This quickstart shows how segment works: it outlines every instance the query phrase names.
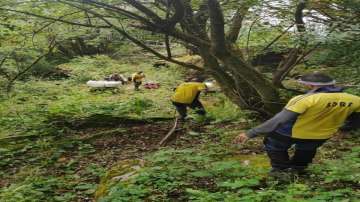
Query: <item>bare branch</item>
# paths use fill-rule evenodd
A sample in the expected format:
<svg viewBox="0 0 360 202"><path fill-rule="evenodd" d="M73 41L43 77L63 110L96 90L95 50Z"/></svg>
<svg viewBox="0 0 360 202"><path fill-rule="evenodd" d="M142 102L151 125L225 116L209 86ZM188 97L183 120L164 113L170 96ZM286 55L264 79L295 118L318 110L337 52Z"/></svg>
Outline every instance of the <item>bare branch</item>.
<svg viewBox="0 0 360 202"><path fill-rule="evenodd" d="M195 22L199 25L199 29L202 30L203 34L207 36L206 33L206 23L209 18L209 12L208 7L207 0L202 0L204 1L200 4L198 12L194 15Z"/></svg>
<svg viewBox="0 0 360 202"><path fill-rule="evenodd" d="M175 1L169 1L168 10L170 10L170 4L173 4L175 12L173 16L172 17L168 19L167 17L166 22L166 23L165 27L168 29L173 29L177 23L181 21L185 16L185 8L182 0L177 0ZM169 15L169 12L167 12L167 15Z"/></svg>
<svg viewBox="0 0 360 202"><path fill-rule="evenodd" d="M138 20L143 23L149 25L154 23L151 22L146 18L129 11L126 10L112 5L100 2L91 0L87 0L85 3L108 10L118 13L131 19ZM81 3L80 1L79 3Z"/></svg>
<svg viewBox="0 0 360 202"><path fill-rule="evenodd" d="M208 0L208 6L211 25L210 24L211 28L212 48L212 52L213 51L215 55L220 57L225 55L227 50L226 45L225 35L224 26L224 19L223 14L218 1L216 0Z"/></svg>
<svg viewBox="0 0 360 202"><path fill-rule="evenodd" d="M165 44L167 53L167 57L170 58L172 57L170 45L169 36L168 34L165 34ZM167 6L166 15L166 19L168 22L168 20L170 16L170 1L167 1L167 3L166 8Z"/></svg>
<svg viewBox="0 0 360 202"><path fill-rule="evenodd" d="M249 45L251 32L253 27L256 23L257 21L261 19L262 18L256 18L251 24L248 31L246 46L246 51L249 58Z"/></svg>
<svg viewBox="0 0 360 202"><path fill-rule="evenodd" d="M11 79L9 81L7 85L7 92L10 92L13 85L16 80L22 76L27 72L35 65L40 61L46 56L50 53L51 53L53 49L54 49L56 45L55 40L55 38L54 37L50 43L48 51L44 54L40 56L35 60L27 67L21 71Z"/></svg>
<svg viewBox="0 0 360 202"><path fill-rule="evenodd" d="M289 53L289 56L287 60L282 64L278 70L274 75L273 80L273 84L277 86L282 86L282 82L291 70L293 70L295 67L297 65L304 61L305 58L318 48L319 48L322 43L323 42L318 42L310 49L305 52L301 55L299 57L299 49L295 48ZM337 24L336 26L332 27L328 33L328 35L330 34L338 28L342 24ZM358 16L354 16L353 18L349 19L349 23L350 22Z"/></svg>
<svg viewBox="0 0 360 202"><path fill-rule="evenodd" d="M204 69L193 64L185 63L165 56L153 49L143 43L139 40L134 37L133 37L124 30L115 25L108 20L103 16L95 11L84 8L81 7L68 2L62 2L65 4L72 6L81 10L87 11L87 12L92 14L97 17L103 21L122 35L138 46L151 53L160 58L168 61L182 66L200 71L204 70Z"/></svg>
<svg viewBox="0 0 360 202"><path fill-rule="evenodd" d="M9 80L11 78L9 74L8 74L4 68L2 68L2 67L8 58L11 54L11 53L5 56L4 57L1 61L0 64L0 74L4 76L5 78ZM13 53L15 51L14 49Z"/></svg>
<svg viewBox="0 0 360 202"><path fill-rule="evenodd" d="M179 31L181 30L176 29L172 30L167 30L170 32L168 32L165 30L160 30L153 27L146 26L140 25L132 25L132 27L138 28L149 31L157 33L165 34L167 33L168 35L183 41L187 43L192 44L199 46L206 47L210 47L210 43L209 42L192 35Z"/></svg>
<svg viewBox="0 0 360 202"><path fill-rule="evenodd" d="M167 57L170 58L172 57L171 49L170 46L169 35L166 34L165 37L165 44L167 53Z"/></svg>
<svg viewBox="0 0 360 202"><path fill-rule="evenodd" d="M208 37L205 29L203 29L203 26L199 24L194 15L194 13L192 7L192 6L188 0L185 0L184 3L185 15L183 19L180 23L181 26L184 31L190 35L194 36L203 40L207 40L208 42Z"/></svg>
<svg viewBox="0 0 360 202"><path fill-rule="evenodd" d="M45 25L37 30L34 31L33 35L35 35L43 30L49 26L57 22L58 21L53 21L51 22L50 22ZM68 14L62 16L57 19L61 19L68 16L75 14L80 13L80 11L76 11L78 12L75 12Z"/></svg>
<svg viewBox="0 0 360 202"><path fill-rule="evenodd" d="M153 22L158 23L163 23L164 20L159 17L156 13L146 7L141 3L135 0L123 0L128 3L134 7L138 10L145 14L146 16L153 20Z"/></svg>
<svg viewBox="0 0 360 202"><path fill-rule="evenodd" d="M306 31L305 24L303 20L303 10L304 10L306 6L307 0L300 0L296 8L295 15L295 21L297 28L298 32L304 32Z"/></svg>
<svg viewBox="0 0 360 202"><path fill-rule="evenodd" d="M19 13L23 14L40 18L54 21L61 22L73 25L81 26L86 27L104 28L109 28L109 26L97 26L85 24L73 22L57 18L50 17L36 14L24 11L15 10L11 9L1 8L0 6L0 10L12 12Z"/></svg>
<svg viewBox="0 0 360 202"><path fill-rule="evenodd" d="M162 20L163 24L155 23L155 24L145 19L141 19L140 20L141 16L139 16L139 20L142 24L143 25L135 24L131 25L131 26L145 30L146 30L162 34L167 34L172 37L177 38L186 42L189 43L200 45L206 47L210 46L209 43L203 40L192 35L190 35L183 33L177 29L172 28L168 27L169 26L174 26L180 18L176 17L175 21L174 18L177 14L174 14L174 15L169 21L172 21L168 24L166 20ZM113 9L118 9L122 12L123 10L119 8L109 5L90 0L89 1L90 3L97 6L102 6L103 9L110 8L114 10L112 11L116 11ZM90 10L86 8L74 4L67 0L59 0L57 1L79 9L82 10L89 12ZM184 5L181 4L175 4L175 8L180 7ZM100 15L104 18L106 16ZM181 15L182 14L178 14L180 17Z"/></svg>
<svg viewBox="0 0 360 202"><path fill-rule="evenodd" d="M133 37L123 30L118 27L114 25L110 22L104 18L97 16L101 19L106 23L111 26L117 31L132 42L145 50L151 53L160 58L168 61L182 66L200 71L201 71L203 70L204 69L193 64L185 63L165 56L146 45L137 39Z"/></svg>
<svg viewBox="0 0 360 202"><path fill-rule="evenodd" d="M291 25L285 30L281 33L275 38L264 48L263 48L262 52L266 51L268 49L276 42L284 35L288 32L288 30L292 28L294 25L293 23L292 25Z"/></svg>
<svg viewBox="0 0 360 202"><path fill-rule="evenodd" d="M238 8L236 12L231 21L232 21L232 24L230 25L230 29L227 34L227 40L232 43L235 43L237 39L239 34L242 27L242 22L245 15L248 9L247 7L245 8Z"/></svg>
<svg viewBox="0 0 360 202"><path fill-rule="evenodd" d="M86 16L87 20L87 23L91 25L92 25L92 22L90 17L87 12L84 12Z"/></svg>

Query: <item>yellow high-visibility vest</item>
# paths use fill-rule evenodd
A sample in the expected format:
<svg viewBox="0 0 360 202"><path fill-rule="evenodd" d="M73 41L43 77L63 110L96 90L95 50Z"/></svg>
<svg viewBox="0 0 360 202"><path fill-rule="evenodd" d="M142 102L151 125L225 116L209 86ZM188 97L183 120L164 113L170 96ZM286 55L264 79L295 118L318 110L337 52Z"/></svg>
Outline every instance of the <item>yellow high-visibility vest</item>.
<svg viewBox="0 0 360 202"><path fill-rule="evenodd" d="M189 104L193 102L197 94L202 91L206 89L206 85L204 83L196 82L187 82L179 85L176 89L174 94L171 98L172 101L174 102L186 104Z"/></svg>

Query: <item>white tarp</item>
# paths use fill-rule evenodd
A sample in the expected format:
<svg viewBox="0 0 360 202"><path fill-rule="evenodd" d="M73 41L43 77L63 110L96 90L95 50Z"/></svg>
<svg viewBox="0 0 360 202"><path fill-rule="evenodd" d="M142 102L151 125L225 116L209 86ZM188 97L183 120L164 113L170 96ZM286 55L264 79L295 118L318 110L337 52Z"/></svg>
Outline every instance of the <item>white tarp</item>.
<svg viewBox="0 0 360 202"><path fill-rule="evenodd" d="M87 85L87 86L95 88L106 88L106 87L110 88L114 88L118 87L122 85L121 81L107 81L101 80L97 81L93 80L91 80L86 83Z"/></svg>

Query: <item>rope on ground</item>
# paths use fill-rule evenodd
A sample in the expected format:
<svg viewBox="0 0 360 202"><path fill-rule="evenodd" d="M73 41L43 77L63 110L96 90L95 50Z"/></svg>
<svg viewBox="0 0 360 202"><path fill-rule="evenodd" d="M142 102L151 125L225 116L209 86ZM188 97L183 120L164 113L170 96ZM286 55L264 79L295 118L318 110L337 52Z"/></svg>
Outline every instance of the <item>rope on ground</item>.
<svg viewBox="0 0 360 202"><path fill-rule="evenodd" d="M176 128L178 123L178 119L176 116L175 120L174 125L164 138L159 142L159 147L164 145L169 138L173 135L176 130Z"/></svg>

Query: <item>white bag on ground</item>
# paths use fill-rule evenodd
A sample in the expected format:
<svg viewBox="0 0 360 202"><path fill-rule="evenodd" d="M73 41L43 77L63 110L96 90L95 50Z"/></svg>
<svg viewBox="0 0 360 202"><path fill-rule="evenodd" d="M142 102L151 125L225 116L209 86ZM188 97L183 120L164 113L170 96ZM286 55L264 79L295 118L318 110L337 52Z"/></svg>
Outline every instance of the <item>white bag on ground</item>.
<svg viewBox="0 0 360 202"><path fill-rule="evenodd" d="M121 81L105 81L101 80L99 81L91 80L86 83L87 85L87 86L95 88L104 88L108 87L110 88L114 88L118 87L122 85Z"/></svg>

